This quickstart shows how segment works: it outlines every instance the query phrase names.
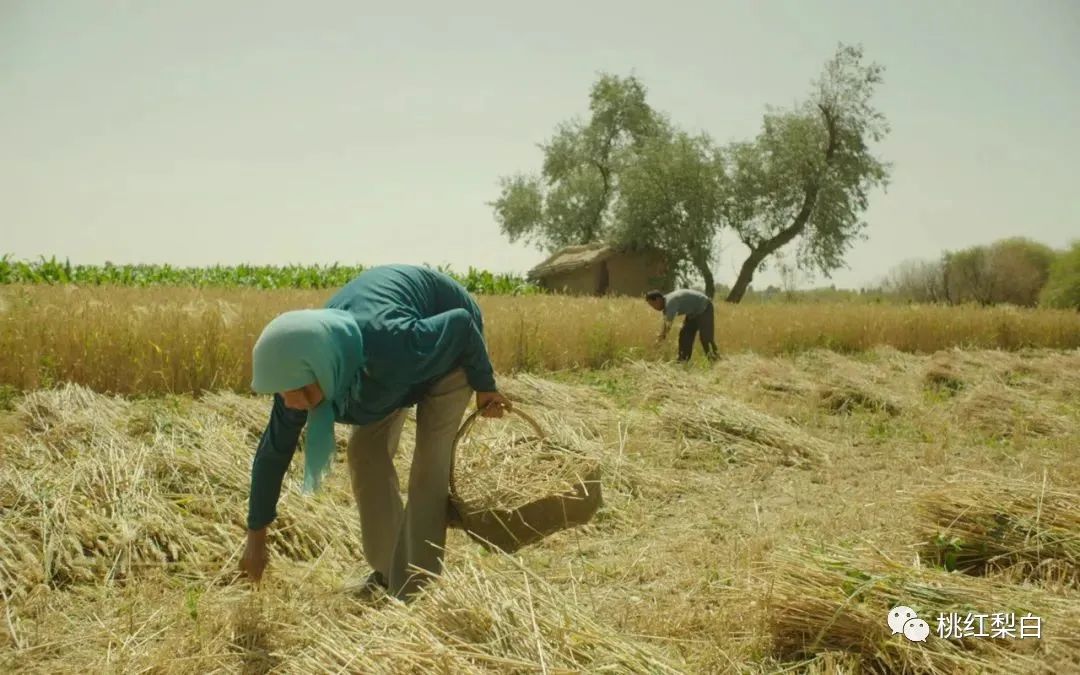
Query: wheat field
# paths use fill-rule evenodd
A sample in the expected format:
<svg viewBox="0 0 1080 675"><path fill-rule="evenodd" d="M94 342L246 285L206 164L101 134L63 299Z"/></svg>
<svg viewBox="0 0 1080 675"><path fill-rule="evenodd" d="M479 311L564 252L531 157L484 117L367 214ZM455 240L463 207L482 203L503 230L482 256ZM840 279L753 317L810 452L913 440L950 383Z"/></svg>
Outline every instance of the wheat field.
<svg viewBox="0 0 1080 675"><path fill-rule="evenodd" d="M281 311L321 306L331 294L326 291L99 287L57 286L0 286L0 384L27 390L62 382L76 382L98 391L127 394L154 394L226 389L242 393L248 391L251 346L266 323ZM844 303L801 305L732 305L717 303L716 341L722 353L790 354L820 348L854 354L885 345L904 352L927 354L952 348L1019 350L1035 348L1072 349L1080 347L1080 312L1002 308L907 306ZM661 347L652 345L660 326L660 315L635 298L574 298L562 296L479 296L485 320L485 335L496 370L505 373L601 368L632 360L662 361L674 359L677 325Z"/></svg>

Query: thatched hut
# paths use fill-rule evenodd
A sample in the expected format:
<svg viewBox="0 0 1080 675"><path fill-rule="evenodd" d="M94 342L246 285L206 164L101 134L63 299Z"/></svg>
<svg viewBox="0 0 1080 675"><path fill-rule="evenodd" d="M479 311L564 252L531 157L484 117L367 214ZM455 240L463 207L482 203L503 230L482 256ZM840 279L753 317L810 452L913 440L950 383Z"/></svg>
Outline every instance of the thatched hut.
<svg viewBox="0 0 1080 675"><path fill-rule="evenodd" d="M642 295L650 289L670 290L671 282L666 263L660 251L619 249L602 244L587 244L567 247L558 251L529 271L528 278L539 285L552 291L575 295Z"/></svg>

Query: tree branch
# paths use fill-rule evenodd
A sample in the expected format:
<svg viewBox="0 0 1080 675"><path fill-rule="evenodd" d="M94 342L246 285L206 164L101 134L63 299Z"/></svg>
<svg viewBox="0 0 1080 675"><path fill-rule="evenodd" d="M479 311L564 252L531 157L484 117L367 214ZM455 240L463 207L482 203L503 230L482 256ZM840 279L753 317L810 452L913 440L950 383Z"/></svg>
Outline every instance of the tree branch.
<svg viewBox="0 0 1080 675"><path fill-rule="evenodd" d="M610 198L611 186L610 178L611 170L606 164L610 159L611 147L618 132L617 128L613 133L609 133L604 142L601 161L594 158L590 160L599 171L603 181L603 188L597 210L592 222L592 227L585 237L588 241L581 242L582 244L589 243L597 238L600 232L602 216L607 207Z"/></svg>
<svg viewBox="0 0 1080 675"><path fill-rule="evenodd" d="M839 142L838 133L836 126L837 122L835 114L831 107L824 104L819 103L818 107L825 119L828 137L827 147L825 153L825 159L827 164L831 163L835 154Z"/></svg>

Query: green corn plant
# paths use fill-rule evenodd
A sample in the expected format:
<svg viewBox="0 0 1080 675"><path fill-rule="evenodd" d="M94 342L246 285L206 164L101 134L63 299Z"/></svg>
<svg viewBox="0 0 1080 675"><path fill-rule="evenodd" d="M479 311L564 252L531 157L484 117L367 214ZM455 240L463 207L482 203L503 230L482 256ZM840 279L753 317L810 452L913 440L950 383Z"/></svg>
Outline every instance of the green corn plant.
<svg viewBox="0 0 1080 675"><path fill-rule="evenodd" d="M73 265L66 259L61 263L54 256L47 260L42 255L38 261L17 261L8 253L0 257L0 284L61 284L133 286L138 287L163 286L276 289L332 289L341 287L363 272L365 266L334 263L327 265L311 265L259 266L247 264L232 266L215 265L201 268L180 268L168 264L158 265L132 264L118 265L107 261L104 265ZM471 293L482 295L519 295L540 293L540 289L520 277L510 274L498 274L470 266L464 274L457 273L448 265L439 265L436 269L459 281Z"/></svg>

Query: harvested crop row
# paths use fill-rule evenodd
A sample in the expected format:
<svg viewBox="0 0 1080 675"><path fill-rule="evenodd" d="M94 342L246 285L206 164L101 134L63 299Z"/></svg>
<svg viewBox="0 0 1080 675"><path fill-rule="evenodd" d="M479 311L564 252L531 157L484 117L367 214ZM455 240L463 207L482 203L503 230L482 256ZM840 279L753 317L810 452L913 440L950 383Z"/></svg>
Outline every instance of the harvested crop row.
<svg viewBox="0 0 1080 675"><path fill-rule="evenodd" d="M948 569L978 575L1003 572L1020 580L1037 580L1080 589L1080 493L1041 482L1017 480L981 472L947 484L922 496L918 502L920 531L924 543L922 551L927 558Z"/></svg>
<svg viewBox="0 0 1080 675"><path fill-rule="evenodd" d="M827 652L841 651L856 656L864 673L959 673L1073 672L1080 663L1080 607L1074 598L1055 595L1047 591L902 564L870 551L831 547L817 551L789 549L776 553L764 566L759 589L766 594L766 625L774 652L782 658L813 658ZM990 638L991 620L983 619L987 638L952 636L952 615L959 615L966 633L966 615L979 613L1013 615L1013 633ZM931 631L925 642L914 642L892 631L887 621L889 612L900 605L912 609ZM1034 621L1031 617L1039 618L1039 639L1030 634ZM1028 639L1019 637L1027 616Z"/></svg>

